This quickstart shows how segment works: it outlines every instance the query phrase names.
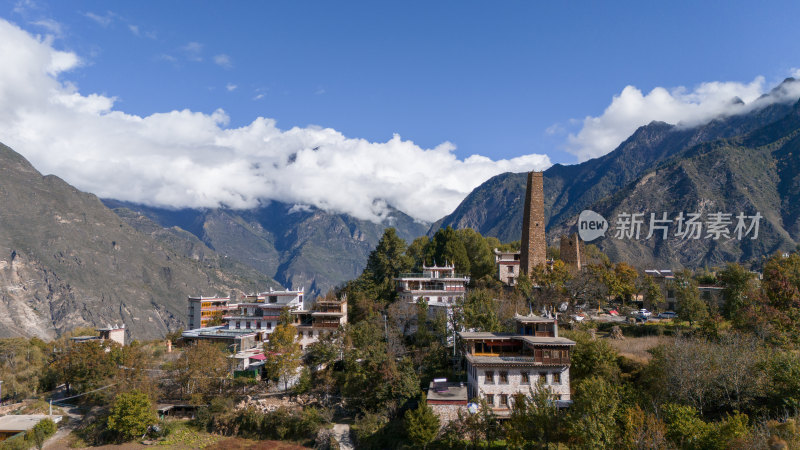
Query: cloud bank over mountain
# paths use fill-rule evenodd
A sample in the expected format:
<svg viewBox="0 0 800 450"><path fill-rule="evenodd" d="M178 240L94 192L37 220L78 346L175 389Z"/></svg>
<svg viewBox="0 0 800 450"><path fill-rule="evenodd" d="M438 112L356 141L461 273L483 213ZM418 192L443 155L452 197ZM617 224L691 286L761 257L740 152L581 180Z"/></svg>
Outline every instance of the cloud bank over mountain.
<svg viewBox="0 0 800 450"><path fill-rule="evenodd" d="M0 71L0 140L28 158L42 172L55 174L81 189L105 197L164 207L214 207L249 208L273 200L347 213L362 219L379 221L387 215L389 204L418 219L433 221L451 212L472 189L496 174L511 171L543 170L551 165L548 156L533 154L497 161L476 154L460 161L454 154L455 147L449 141L427 150L397 135L383 143L350 138L333 129L313 126L281 130L273 119L259 117L241 128L228 128L229 116L221 109L209 114L187 110L158 113L143 117L115 109L115 98L106 95L81 93L77 86L62 80L59 76L82 65L77 54L54 49L52 38L35 36L0 18L0 49L6 70Z"/></svg>
<svg viewBox="0 0 800 450"><path fill-rule="evenodd" d="M703 83L691 90L681 86L670 90L660 87L656 87L646 94L634 86L626 86L619 95L613 97L611 103L600 116L594 117L589 116L583 119L580 131L567 137L566 150L577 156L580 162L601 156L613 150L639 127L654 121L660 121L690 127L709 122L715 118L742 114L768 103L796 100L800 93L800 88L795 83L787 89L778 88L765 95L765 79L760 76L748 83L714 81ZM793 75L800 74L799 69Z"/></svg>

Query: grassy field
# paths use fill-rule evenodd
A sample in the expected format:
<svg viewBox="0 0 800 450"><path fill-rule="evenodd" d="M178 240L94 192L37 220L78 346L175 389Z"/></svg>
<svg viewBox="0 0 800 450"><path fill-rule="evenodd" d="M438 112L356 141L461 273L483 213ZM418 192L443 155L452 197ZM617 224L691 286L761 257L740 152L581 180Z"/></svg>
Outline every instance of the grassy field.
<svg viewBox="0 0 800 450"><path fill-rule="evenodd" d="M97 450L101 449L116 450L136 450L150 448L169 450L202 449L245 450L274 449L279 450L296 450L308 448L291 442L275 441L257 441L235 437L227 437L198 430L185 423L177 422L171 433L163 439L146 445L138 442L132 442L116 445L106 445L95 447L88 447L75 436L71 435L48 446L48 449L88 449Z"/></svg>
<svg viewBox="0 0 800 450"><path fill-rule="evenodd" d="M669 336L644 336L642 337L627 337L621 340L606 338L609 343L618 351L620 355L644 363L648 362L652 356L647 351L657 345L670 343L674 338Z"/></svg>

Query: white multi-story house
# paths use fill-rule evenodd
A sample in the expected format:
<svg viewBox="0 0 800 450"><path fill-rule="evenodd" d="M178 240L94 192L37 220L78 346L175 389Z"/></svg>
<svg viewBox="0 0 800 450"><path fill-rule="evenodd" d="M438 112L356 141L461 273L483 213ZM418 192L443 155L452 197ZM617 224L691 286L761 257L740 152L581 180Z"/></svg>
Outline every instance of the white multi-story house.
<svg viewBox="0 0 800 450"><path fill-rule="evenodd" d="M297 328L298 336L297 338L301 346L301 349L306 350L310 345L326 335L334 332L347 323L347 300L345 295L342 299L319 297L311 310L300 310L292 311L293 325Z"/></svg>
<svg viewBox="0 0 800 450"><path fill-rule="evenodd" d="M267 334L271 333L280 322L281 311L285 308L291 311L304 309L304 288L298 290L284 290L278 291L270 289L270 291L248 295L237 305L237 309L231 312L223 318L228 329L257 330Z"/></svg>
<svg viewBox="0 0 800 450"><path fill-rule="evenodd" d="M414 303L425 301L431 308L443 308L450 311L459 299L463 300L466 292L466 286L470 280L469 276L456 274L453 265L435 266L428 267L423 265L423 273L404 273L395 279L399 300Z"/></svg>
<svg viewBox="0 0 800 450"><path fill-rule="evenodd" d="M509 286L515 286L520 273L520 251L502 251L496 248L492 251L495 255L495 261L498 269L497 276L500 281Z"/></svg>
<svg viewBox="0 0 800 450"><path fill-rule="evenodd" d="M500 418L509 414L514 395L520 393L527 395L539 388L549 389L560 407L570 404L570 354L575 342L558 336L558 325L556 320L532 315L515 317L518 333L465 332L458 333L464 344L466 364L468 397L484 399Z"/></svg>

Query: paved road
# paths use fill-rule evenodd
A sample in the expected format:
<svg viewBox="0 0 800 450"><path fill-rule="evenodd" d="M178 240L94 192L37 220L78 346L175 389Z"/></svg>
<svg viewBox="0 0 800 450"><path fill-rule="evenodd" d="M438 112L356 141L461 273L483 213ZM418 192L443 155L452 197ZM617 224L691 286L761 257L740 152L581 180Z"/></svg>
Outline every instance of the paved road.
<svg viewBox="0 0 800 450"><path fill-rule="evenodd" d="M350 424L334 424L333 430L335 438L339 443L341 450L351 450L355 448L352 441L350 437Z"/></svg>

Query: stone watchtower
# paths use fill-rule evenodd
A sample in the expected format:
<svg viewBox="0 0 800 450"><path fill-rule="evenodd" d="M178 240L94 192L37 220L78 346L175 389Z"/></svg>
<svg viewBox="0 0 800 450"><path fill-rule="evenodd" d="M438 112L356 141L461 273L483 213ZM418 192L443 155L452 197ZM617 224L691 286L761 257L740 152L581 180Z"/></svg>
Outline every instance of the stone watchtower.
<svg viewBox="0 0 800 450"><path fill-rule="evenodd" d="M527 180L527 186L524 207L521 242L521 273L531 276L533 268L540 264L546 264L546 250L543 181L543 172L529 172Z"/></svg>
<svg viewBox="0 0 800 450"><path fill-rule="evenodd" d="M584 254L585 250L583 241L581 241L577 233L573 233L572 235L562 235L560 242L560 259L569 267L573 269L581 270L584 258L585 258Z"/></svg>

